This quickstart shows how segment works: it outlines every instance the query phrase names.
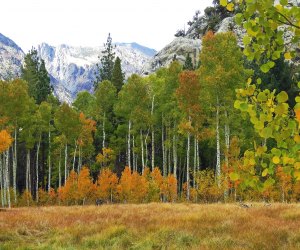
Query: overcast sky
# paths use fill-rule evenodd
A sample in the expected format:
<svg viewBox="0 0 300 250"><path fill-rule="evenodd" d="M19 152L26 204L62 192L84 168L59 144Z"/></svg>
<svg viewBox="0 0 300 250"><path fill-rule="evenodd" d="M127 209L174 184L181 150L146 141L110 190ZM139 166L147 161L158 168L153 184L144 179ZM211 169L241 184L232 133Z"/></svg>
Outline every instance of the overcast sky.
<svg viewBox="0 0 300 250"><path fill-rule="evenodd" d="M212 0L111 0L103 1L99 0L3 0L1 4L0 27L0 33L12 39L26 52L32 47L42 42L46 42L52 45L65 44L79 46L95 46L102 45L106 40L109 31L114 42L136 42L142 45L159 50L173 40L175 32L179 29L187 27L187 22L191 20L196 10L203 11L207 6L211 6Z"/></svg>

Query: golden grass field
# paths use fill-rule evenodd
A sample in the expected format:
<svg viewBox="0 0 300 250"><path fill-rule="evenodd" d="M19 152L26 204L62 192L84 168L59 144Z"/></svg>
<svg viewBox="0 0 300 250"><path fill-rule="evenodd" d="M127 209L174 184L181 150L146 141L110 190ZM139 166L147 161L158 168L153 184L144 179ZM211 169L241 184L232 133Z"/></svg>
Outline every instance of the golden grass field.
<svg viewBox="0 0 300 250"><path fill-rule="evenodd" d="M265 207L260 203L254 204L250 209L242 208L237 204L213 204L209 205L187 204L164 204L152 203L150 204L120 204L96 206L77 206L67 207L63 206L47 207L16 208L0 211L0 249L117 249L259 249L300 249L300 204L273 204L269 207Z"/></svg>

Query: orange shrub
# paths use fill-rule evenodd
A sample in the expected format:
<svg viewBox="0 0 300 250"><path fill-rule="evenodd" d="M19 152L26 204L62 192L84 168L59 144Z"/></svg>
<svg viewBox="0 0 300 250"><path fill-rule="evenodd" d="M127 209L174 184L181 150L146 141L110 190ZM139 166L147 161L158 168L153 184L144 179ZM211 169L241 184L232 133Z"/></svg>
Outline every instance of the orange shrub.
<svg viewBox="0 0 300 250"><path fill-rule="evenodd" d="M97 189L96 194L97 198L107 201L107 202L110 201L112 202L115 195L116 195L117 191L118 178L116 174L112 172L109 168L105 168L101 170L98 176L97 185Z"/></svg>

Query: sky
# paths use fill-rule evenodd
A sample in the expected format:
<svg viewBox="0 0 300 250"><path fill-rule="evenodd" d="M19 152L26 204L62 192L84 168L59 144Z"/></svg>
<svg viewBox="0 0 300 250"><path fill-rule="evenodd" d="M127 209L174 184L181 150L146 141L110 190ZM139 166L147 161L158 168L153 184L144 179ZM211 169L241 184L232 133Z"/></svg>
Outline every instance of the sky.
<svg viewBox="0 0 300 250"><path fill-rule="evenodd" d="M212 6L212 0L111 0L103 1L99 0L2 0L1 4L0 27L0 32L14 41L26 52L32 47L44 42L55 46L61 44L67 44L73 46L100 46L105 43L109 32L114 42L136 42L142 45L159 50L172 41L177 30L187 28L187 22L191 20L197 10L203 11L207 6Z"/></svg>

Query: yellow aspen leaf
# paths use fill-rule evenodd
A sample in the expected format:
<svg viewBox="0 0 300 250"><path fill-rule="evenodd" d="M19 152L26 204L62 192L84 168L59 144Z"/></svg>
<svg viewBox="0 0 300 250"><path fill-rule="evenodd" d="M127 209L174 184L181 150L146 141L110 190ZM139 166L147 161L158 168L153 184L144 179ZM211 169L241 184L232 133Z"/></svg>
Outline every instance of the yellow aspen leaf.
<svg viewBox="0 0 300 250"><path fill-rule="evenodd" d="M234 9L234 4L233 3L229 3L226 8L227 8L228 11L232 12Z"/></svg>
<svg viewBox="0 0 300 250"><path fill-rule="evenodd" d="M284 54L284 58L287 60L291 60L292 58L291 54L292 53L288 52Z"/></svg>
<svg viewBox="0 0 300 250"><path fill-rule="evenodd" d="M295 170L294 175L299 182L300 179L300 171L296 171Z"/></svg>
<svg viewBox="0 0 300 250"><path fill-rule="evenodd" d="M262 173L262 177L265 177L268 173L268 169L265 169Z"/></svg>
<svg viewBox="0 0 300 250"><path fill-rule="evenodd" d="M220 0L220 5L224 7L226 7L228 2L226 1L228 0Z"/></svg>
<svg viewBox="0 0 300 250"><path fill-rule="evenodd" d="M294 165L294 168L298 170L300 169L300 162L296 162Z"/></svg>
<svg viewBox="0 0 300 250"><path fill-rule="evenodd" d="M278 156L274 156L272 159L273 163L275 164L279 164L280 162L280 158Z"/></svg>
<svg viewBox="0 0 300 250"><path fill-rule="evenodd" d="M300 135L295 135L294 137L294 141L298 143L300 143Z"/></svg>

